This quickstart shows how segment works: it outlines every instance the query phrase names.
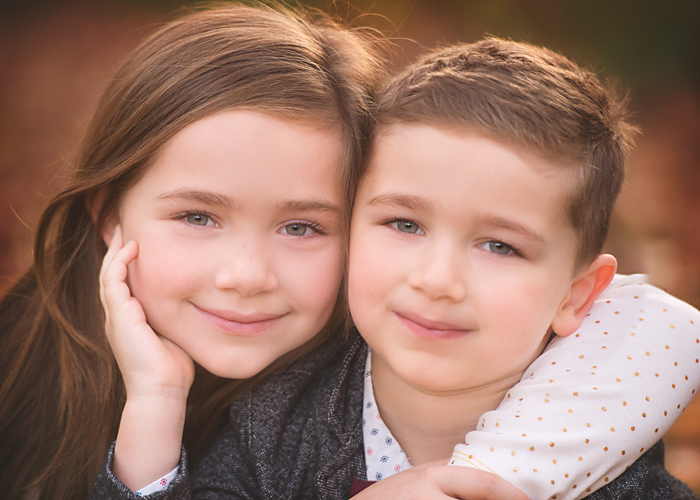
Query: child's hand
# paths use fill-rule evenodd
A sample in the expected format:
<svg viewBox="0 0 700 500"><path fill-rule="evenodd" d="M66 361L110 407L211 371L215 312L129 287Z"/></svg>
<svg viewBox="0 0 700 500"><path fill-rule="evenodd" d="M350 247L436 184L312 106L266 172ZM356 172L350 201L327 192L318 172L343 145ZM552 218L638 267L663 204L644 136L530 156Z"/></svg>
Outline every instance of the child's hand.
<svg viewBox="0 0 700 500"><path fill-rule="evenodd" d="M127 397L114 450L112 473L133 491L137 491L170 472L178 465L185 419L187 397L194 378L194 364L191 358L178 346L155 333L147 323L145 313L138 300L132 296L126 282L127 266L138 256L138 244L132 241L124 245L122 231L118 226L105 256L100 275L100 294L106 317L105 330L126 385Z"/></svg>
<svg viewBox="0 0 700 500"><path fill-rule="evenodd" d="M179 347L167 339L156 334L148 324L142 307L138 300L131 296L129 287L126 282L128 264L135 260L138 254L138 244L133 240L124 245L121 227L117 226L108 250L104 258L100 274L100 295L106 317L105 330L125 382L128 397L155 396L180 397L186 399L194 378L194 364L191 358Z"/></svg>
<svg viewBox="0 0 700 500"><path fill-rule="evenodd" d="M449 499L472 500L529 500L525 494L507 481L494 474L487 472L465 467L448 467L441 461L415 467L381 480L354 496L353 500L387 499L418 500L445 500Z"/></svg>

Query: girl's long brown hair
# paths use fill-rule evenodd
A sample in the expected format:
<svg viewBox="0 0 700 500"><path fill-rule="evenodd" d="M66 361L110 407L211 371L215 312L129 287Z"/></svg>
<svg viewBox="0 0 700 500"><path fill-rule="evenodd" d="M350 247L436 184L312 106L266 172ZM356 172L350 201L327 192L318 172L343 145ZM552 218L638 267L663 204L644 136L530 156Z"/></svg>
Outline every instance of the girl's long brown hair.
<svg viewBox="0 0 700 500"><path fill-rule="evenodd" d="M42 499L83 499L89 496L94 478L116 433L125 396L122 380L104 333L104 317L98 294L98 275L105 248L100 230L126 191L138 181L163 145L177 132L197 120L226 109L253 109L341 130L345 141L345 162L339 174L349 208L364 147L371 95L383 72L372 35L340 26L322 14L277 7L230 5L195 13L169 24L143 42L121 65L98 105L79 152L71 181L47 206L36 230L34 265L0 302L0 491L4 498L19 498L36 491ZM228 403L268 371L284 366L323 341L347 316L342 292L331 321L313 341L282 358L253 380L220 380L199 369L189 402L185 445L196 458L223 420Z"/></svg>

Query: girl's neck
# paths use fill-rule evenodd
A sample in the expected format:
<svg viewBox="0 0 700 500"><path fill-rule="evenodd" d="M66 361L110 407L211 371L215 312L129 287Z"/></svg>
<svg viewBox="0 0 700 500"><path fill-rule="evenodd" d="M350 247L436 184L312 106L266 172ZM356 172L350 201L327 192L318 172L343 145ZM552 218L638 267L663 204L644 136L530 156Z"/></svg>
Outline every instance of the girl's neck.
<svg viewBox="0 0 700 500"><path fill-rule="evenodd" d="M413 466L438 460L448 460L455 445L464 441L466 433L476 429L479 417L485 412L495 409L507 392L520 379L519 375L492 385L469 388L462 391L444 392L430 392L409 384L395 374L384 361L373 352L372 357L372 382L376 402L383 421L400 444Z"/></svg>

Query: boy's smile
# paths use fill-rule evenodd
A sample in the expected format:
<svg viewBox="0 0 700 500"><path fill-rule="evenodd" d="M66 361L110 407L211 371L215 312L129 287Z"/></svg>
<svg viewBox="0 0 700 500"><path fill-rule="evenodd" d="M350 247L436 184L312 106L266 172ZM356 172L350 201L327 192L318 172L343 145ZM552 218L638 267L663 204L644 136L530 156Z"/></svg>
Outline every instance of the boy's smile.
<svg viewBox="0 0 700 500"><path fill-rule="evenodd" d="M382 385L435 394L493 393L494 397L518 381L526 367L540 354L547 340L551 323L570 293L577 240L565 217L565 201L572 184L566 176L543 160L479 135L416 124L399 124L380 131L369 170L359 189L353 214L350 253L349 300L355 324L373 350L373 380L380 408Z"/></svg>

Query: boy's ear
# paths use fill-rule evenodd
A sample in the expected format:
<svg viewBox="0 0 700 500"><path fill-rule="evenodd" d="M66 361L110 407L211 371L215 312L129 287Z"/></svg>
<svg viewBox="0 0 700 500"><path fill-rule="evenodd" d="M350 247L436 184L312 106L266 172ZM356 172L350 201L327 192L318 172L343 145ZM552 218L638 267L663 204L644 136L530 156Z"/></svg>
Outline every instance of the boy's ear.
<svg viewBox="0 0 700 500"><path fill-rule="evenodd" d="M100 215L107 196L107 189L101 189L85 201L86 207L91 217L93 225L97 227ZM119 223L118 216L112 212L106 218L101 229L101 236L107 247L109 247L116 228Z"/></svg>
<svg viewBox="0 0 700 500"><path fill-rule="evenodd" d="M557 335L568 336L577 330L598 296L611 283L617 268L617 261L612 255L604 254L599 256L574 279L567 295L560 306L552 322L552 329Z"/></svg>

